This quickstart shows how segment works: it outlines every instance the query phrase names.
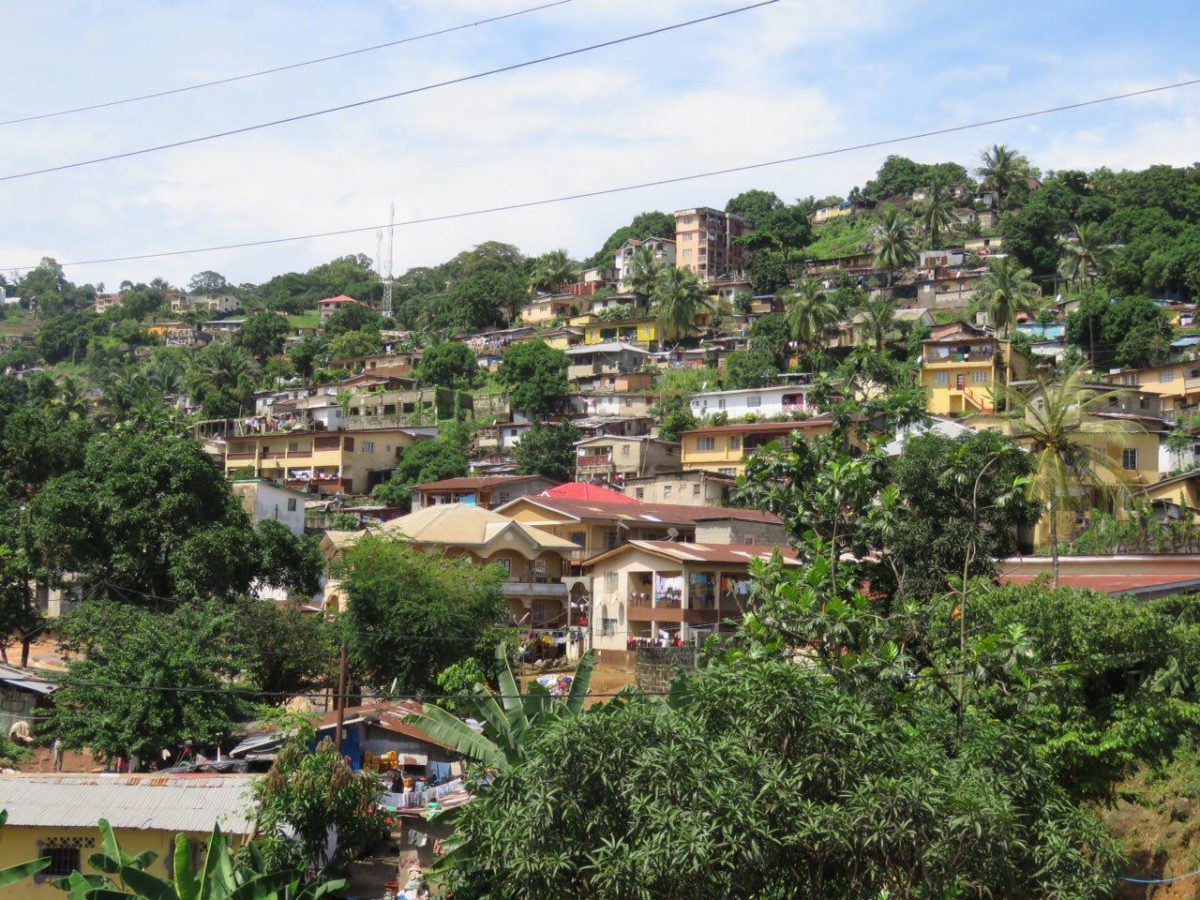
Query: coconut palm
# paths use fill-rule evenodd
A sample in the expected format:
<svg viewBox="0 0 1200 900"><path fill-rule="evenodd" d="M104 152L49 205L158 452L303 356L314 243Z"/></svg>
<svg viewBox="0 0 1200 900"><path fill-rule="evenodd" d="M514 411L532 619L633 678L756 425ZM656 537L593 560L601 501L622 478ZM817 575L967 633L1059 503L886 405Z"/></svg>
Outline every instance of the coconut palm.
<svg viewBox="0 0 1200 900"><path fill-rule="evenodd" d="M656 255L653 247L644 244L635 251L631 259L631 268L630 283L633 291L643 302L651 296L658 277L663 267Z"/></svg>
<svg viewBox="0 0 1200 900"><path fill-rule="evenodd" d="M991 325L1007 333L1015 321L1017 313L1030 310L1039 292L1031 279L1031 270L1023 267L1013 256L991 258L988 263L988 273L980 282L972 298L972 309L986 309Z"/></svg>
<svg viewBox="0 0 1200 900"><path fill-rule="evenodd" d="M996 190L997 198L997 213L1002 212L1005 200L1013 187L1029 176L1030 168L1027 158L1005 145L999 144L981 153L981 164L975 171L981 177L983 186Z"/></svg>
<svg viewBox="0 0 1200 900"><path fill-rule="evenodd" d="M803 347L811 349L823 339L839 320L839 309L820 282L808 278L799 284L795 290L781 293L781 298L784 305L784 315L791 337Z"/></svg>
<svg viewBox="0 0 1200 900"><path fill-rule="evenodd" d="M146 368L145 372L147 381L152 388L162 396L177 394L182 389L183 367L178 361L171 357L161 356L152 361Z"/></svg>
<svg viewBox="0 0 1200 900"><path fill-rule="evenodd" d="M87 400L78 382L73 377L67 376L58 386L58 394L47 403L47 409L60 421L68 421L86 417L88 410Z"/></svg>
<svg viewBox="0 0 1200 900"><path fill-rule="evenodd" d="M861 320L865 335L874 345L876 351L882 351L883 345L894 331L896 323L896 308L894 303L888 298L880 296L873 299L869 299L862 303L860 308Z"/></svg>
<svg viewBox="0 0 1200 900"><path fill-rule="evenodd" d="M541 257L531 279L531 287L553 292L558 290L565 284L573 280L576 270L576 266L570 259L566 249L555 249Z"/></svg>
<svg viewBox="0 0 1200 900"><path fill-rule="evenodd" d="M712 309L694 273L686 269L671 267L662 269L655 282L651 295L653 301L659 340L669 340L686 337L693 328L697 315Z"/></svg>
<svg viewBox="0 0 1200 900"><path fill-rule="evenodd" d="M1062 253L1058 269L1059 273L1063 278L1072 283L1080 282L1089 283L1097 276L1103 274L1113 256L1113 248L1105 242L1098 225L1086 221L1074 226L1076 240L1059 240Z"/></svg>
<svg viewBox="0 0 1200 900"><path fill-rule="evenodd" d="M918 220L928 238L930 250L939 248L943 231L952 227L957 221L954 211L955 201L951 186L942 179L935 179L925 190L926 197L918 207Z"/></svg>
<svg viewBox="0 0 1200 900"><path fill-rule="evenodd" d="M996 391L1006 402L1009 416L1014 420L1013 437L1033 455L1035 467L1027 486L1029 494L1044 503L1049 513L1049 534L1055 587L1059 581L1058 525L1060 513L1090 505L1095 491L1117 498L1126 493L1125 479L1129 474L1122 468L1122 460L1110 455L1110 447L1121 450L1128 446L1133 436L1145 430L1135 419L1102 417L1097 414L1111 409L1112 402L1128 393L1122 389L1102 390L1089 387L1087 366L1080 364L1069 369L1056 380L1044 374L1037 376L1035 389L1027 392L1007 386L997 386Z"/></svg>
<svg viewBox="0 0 1200 900"><path fill-rule="evenodd" d="M422 713L407 717L406 723L417 727L438 741L451 747L487 770L502 771L516 765L524 758L527 748L527 739L537 726L554 719L581 716L590 684L594 663L592 650L581 655L567 698L562 701L554 700L547 690L534 682L522 693L513 675L504 647L500 645L495 651L500 670L498 681L500 693L499 703L483 684L476 685L473 695L460 702L470 705L472 716L483 723L483 733L477 732L455 715L437 706L426 705Z"/></svg>
<svg viewBox="0 0 1200 900"><path fill-rule="evenodd" d="M219 341L211 344L194 357L193 374L203 379L216 388L235 387L243 377L252 377L255 373L255 366L253 360L246 352L230 343Z"/></svg>
<svg viewBox="0 0 1200 900"><path fill-rule="evenodd" d="M918 256L915 246L910 222L894 205L888 204L883 210L878 221L871 228L871 239L875 246L874 268L886 271L887 286L890 290L895 272L914 263Z"/></svg>

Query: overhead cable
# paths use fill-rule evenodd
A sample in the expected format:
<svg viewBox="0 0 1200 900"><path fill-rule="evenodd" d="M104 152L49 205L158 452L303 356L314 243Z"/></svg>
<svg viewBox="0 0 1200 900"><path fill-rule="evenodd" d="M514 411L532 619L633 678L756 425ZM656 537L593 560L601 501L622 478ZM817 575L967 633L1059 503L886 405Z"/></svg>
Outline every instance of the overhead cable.
<svg viewBox="0 0 1200 900"><path fill-rule="evenodd" d="M228 130L78 161L0 176L0 183L85 167L101 163L140 156L288 124L473 81L538 65L720 19L777 3L780 0L761 0L752 4L573 49L387 94Z"/></svg>
<svg viewBox="0 0 1200 900"><path fill-rule="evenodd" d="M0 122L0 127L108 108L228 84L277 73L337 60L427 39L517 17L570 3L573 0L554 0L547 3L466 23L325 56L174 88L107 101L48 112L27 115Z"/></svg>
<svg viewBox="0 0 1200 900"><path fill-rule="evenodd" d="M241 249L372 232L390 227L403 227L447 221L540 207L739 173L914 141L926 138L1043 116L1200 84L1200 78L983 120L769 160L637 183L591 190L458 212L447 213L390 223L374 224L320 232L147 253L85 259L61 263L65 266L97 265ZM27 271L37 267L0 265L0 271Z"/></svg>

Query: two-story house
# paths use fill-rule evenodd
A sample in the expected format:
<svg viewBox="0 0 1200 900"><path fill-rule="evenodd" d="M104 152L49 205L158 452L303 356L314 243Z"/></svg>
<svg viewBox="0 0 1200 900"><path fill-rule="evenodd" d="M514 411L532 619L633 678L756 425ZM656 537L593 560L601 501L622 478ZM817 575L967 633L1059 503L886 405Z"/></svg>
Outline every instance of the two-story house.
<svg viewBox="0 0 1200 900"><path fill-rule="evenodd" d="M639 647L677 638L686 641L731 628L747 609L750 589L749 565L752 560L769 560L777 550L788 567L801 566L801 560L785 547L752 545L633 540L584 560L583 568L591 577L592 590L591 643L601 661Z"/></svg>
<svg viewBox="0 0 1200 900"><path fill-rule="evenodd" d="M748 458L761 447L776 441L799 439L809 440L832 433L832 419L825 415L806 420L775 422L760 422L704 427L684 432L680 435L682 444L681 467L684 471L703 470L727 476L743 475Z"/></svg>
<svg viewBox="0 0 1200 900"><path fill-rule="evenodd" d="M526 306L521 310L520 319L523 324L530 325L544 325L559 319L566 319L577 314L585 305L582 299L572 294L553 294L536 297Z"/></svg>
<svg viewBox="0 0 1200 900"><path fill-rule="evenodd" d="M339 295L334 297L323 298L317 302L320 322L323 326L340 309L353 305L361 305L373 310L373 307L347 295Z"/></svg>
<svg viewBox="0 0 1200 900"><path fill-rule="evenodd" d="M737 481L734 477L701 470L673 470L650 475L626 477L621 485L625 495L639 501L650 503L678 504L709 507L725 506L729 501L731 491Z"/></svg>
<svg viewBox="0 0 1200 900"><path fill-rule="evenodd" d="M576 481L600 480L618 483L629 477L643 476L678 469L680 465L680 446L678 442L661 440L647 435L631 436L608 434L582 439L576 443Z"/></svg>
<svg viewBox="0 0 1200 900"><path fill-rule="evenodd" d="M566 350L569 361L568 378L581 392L590 392L603 385L608 377L639 372L650 364L653 356L647 351L637 346L619 341L587 344Z"/></svg>
<svg viewBox="0 0 1200 900"><path fill-rule="evenodd" d="M1180 360L1138 369L1115 370L1100 377L1106 385L1127 388L1135 388L1140 391L1157 395L1161 398L1164 412L1170 414L1189 409L1200 403L1200 360Z"/></svg>
<svg viewBox="0 0 1200 900"><path fill-rule="evenodd" d="M321 546L330 564L365 534L377 534L406 541L415 548L453 557L466 557L482 566L498 565L508 573L502 588L514 623L524 628L557 628L569 625L568 587L562 579L569 565L581 555L579 549L573 542L523 522L474 505L453 503L430 506L388 522L368 532L327 532ZM343 610L347 599L336 580L327 583L326 606Z"/></svg>
<svg viewBox="0 0 1200 900"><path fill-rule="evenodd" d="M282 483L299 490L324 494L366 494L373 487L387 478L404 451L423 437L407 429L394 428L357 431L350 433L316 431L270 432L229 438L225 458L226 476L240 476L244 473Z"/></svg>
<svg viewBox="0 0 1200 900"><path fill-rule="evenodd" d="M934 330L929 339L922 342L921 382L926 392L928 413L935 415L988 412L996 407L995 390L1015 380L1027 378L1033 368L1026 356L1014 351L1010 342L998 339L988 331L963 324L952 324Z"/></svg>

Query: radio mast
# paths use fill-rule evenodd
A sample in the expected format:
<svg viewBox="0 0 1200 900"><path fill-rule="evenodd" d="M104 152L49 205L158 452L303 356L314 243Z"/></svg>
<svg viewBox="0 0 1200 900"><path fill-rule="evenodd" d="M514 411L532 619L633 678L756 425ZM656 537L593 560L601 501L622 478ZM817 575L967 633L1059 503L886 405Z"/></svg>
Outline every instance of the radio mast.
<svg viewBox="0 0 1200 900"><path fill-rule="evenodd" d="M384 267L385 271L383 282L382 314L389 318L394 318L393 305L393 287L394 283L393 272L394 230L395 207L393 200L390 205L389 216L389 225L387 229L387 247Z"/></svg>

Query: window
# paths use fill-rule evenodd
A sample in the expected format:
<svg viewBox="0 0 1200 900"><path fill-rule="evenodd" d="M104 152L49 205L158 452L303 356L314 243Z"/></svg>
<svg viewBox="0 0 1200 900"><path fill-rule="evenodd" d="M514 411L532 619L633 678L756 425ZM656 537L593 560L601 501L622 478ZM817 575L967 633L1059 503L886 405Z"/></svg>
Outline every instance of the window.
<svg viewBox="0 0 1200 900"><path fill-rule="evenodd" d="M746 546L754 546L755 543L755 539L753 535L747 535L743 537L742 543Z"/></svg>
<svg viewBox="0 0 1200 900"><path fill-rule="evenodd" d="M988 377L989 373L986 371L976 371L972 373L971 379L974 384L986 384L988 381Z"/></svg>
<svg viewBox="0 0 1200 900"><path fill-rule="evenodd" d="M722 475L731 476L736 476L737 472L735 468L729 467L718 468L718 473Z"/></svg>
<svg viewBox="0 0 1200 900"><path fill-rule="evenodd" d="M1138 468L1138 452L1136 448L1126 448L1122 450L1122 468L1128 471L1136 471Z"/></svg>
<svg viewBox="0 0 1200 900"><path fill-rule="evenodd" d="M948 373L943 372L935 373L934 382L937 385L941 385L943 386L948 385Z"/></svg>
<svg viewBox="0 0 1200 900"><path fill-rule="evenodd" d="M691 259L693 254L692 248L684 248L682 252L683 259Z"/></svg>
<svg viewBox="0 0 1200 900"><path fill-rule="evenodd" d="M495 562L500 566L511 576L512 572L512 563L511 559L500 557Z"/></svg>
<svg viewBox="0 0 1200 900"><path fill-rule="evenodd" d="M640 500L644 499L645 492L644 488L635 488L635 499Z"/></svg>
<svg viewBox="0 0 1200 900"><path fill-rule="evenodd" d="M615 571L607 571L604 576L604 584L606 592L613 593L617 591L618 587L618 573Z"/></svg>
<svg viewBox="0 0 1200 900"><path fill-rule="evenodd" d="M362 445L362 452L370 454L370 453L374 453L375 447L373 442L364 441Z"/></svg>
<svg viewBox="0 0 1200 900"><path fill-rule="evenodd" d="M698 482L692 485L692 496L700 496L701 492L701 486Z"/></svg>
<svg viewBox="0 0 1200 900"><path fill-rule="evenodd" d="M78 847L51 846L43 849L41 857L50 859L50 865L41 873L43 877L60 878L69 877L70 873L81 871L80 857L81 853Z"/></svg>
<svg viewBox="0 0 1200 900"><path fill-rule="evenodd" d="M741 446L740 436L731 436L728 440L728 445L730 450L733 451L739 450Z"/></svg>
<svg viewBox="0 0 1200 900"><path fill-rule="evenodd" d="M621 456L626 458L630 456L630 445L626 443L621 446Z"/></svg>
<svg viewBox="0 0 1200 900"><path fill-rule="evenodd" d="M288 452L297 452L299 449L299 442L290 442L288 445Z"/></svg>
<svg viewBox="0 0 1200 900"><path fill-rule="evenodd" d="M505 491L498 494L498 503L501 504L507 503L511 498L511 493L509 492Z"/></svg>
<svg viewBox="0 0 1200 900"><path fill-rule="evenodd" d="M663 495L664 499L670 499L672 496L673 486L669 484L665 484L663 487Z"/></svg>
<svg viewBox="0 0 1200 900"><path fill-rule="evenodd" d="M726 408L726 398L718 398L718 408L722 410Z"/></svg>
<svg viewBox="0 0 1200 900"><path fill-rule="evenodd" d="M715 439L712 437L701 437L697 439L696 446L697 451L711 451L715 449Z"/></svg>
<svg viewBox="0 0 1200 900"><path fill-rule="evenodd" d="M605 534L605 541L606 549L614 549L620 545L620 534L616 531L611 531Z"/></svg>
<svg viewBox="0 0 1200 900"><path fill-rule="evenodd" d="M1166 384L1175 380L1176 374L1174 369L1165 369L1159 373L1159 380L1160 384Z"/></svg>
<svg viewBox="0 0 1200 900"><path fill-rule="evenodd" d="M747 407L752 409L761 407L762 403L762 399L760 395L752 395L747 398L746 403Z"/></svg>
<svg viewBox="0 0 1200 900"><path fill-rule="evenodd" d="M1147 397L1139 397L1139 407L1142 409L1147 409L1149 406L1149 401Z"/></svg>
<svg viewBox="0 0 1200 900"><path fill-rule="evenodd" d="M582 548L586 546L586 534L582 532L578 532L570 534L570 541L577 546Z"/></svg>
<svg viewBox="0 0 1200 900"><path fill-rule="evenodd" d="M607 618L603 618L601 621L601 632L602 636L610 637L615 636L616 632L617 621L615 619Z"/></svg>
<svg viewBox="0 0 1200 900"><path fill-rule="evenodd" d="M354 439L350 437L346 437L343 444L344 450L352 452L354 451Z"/></svg>
<svg viewBox="0 0 1200 900"><path fill-rule="evenodd" d="M288 498L287 503L287 510L290 512L295 512L297 509L297 498Z"/></svg>

